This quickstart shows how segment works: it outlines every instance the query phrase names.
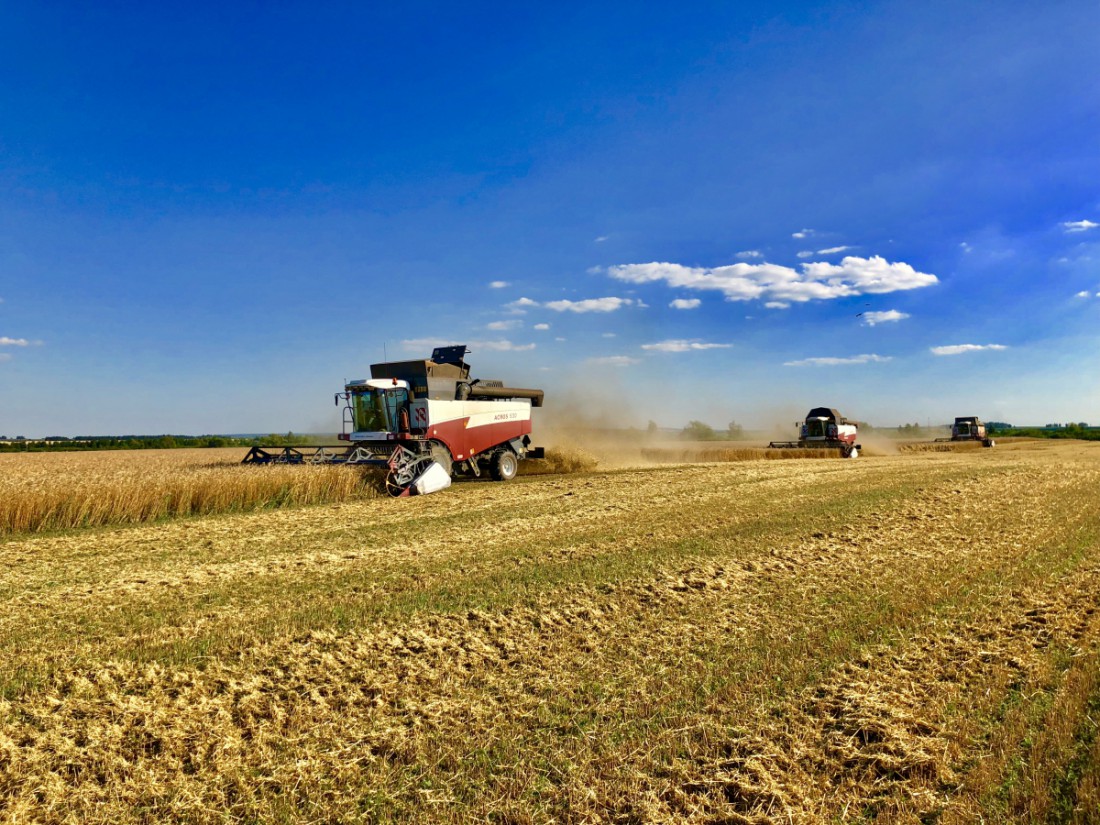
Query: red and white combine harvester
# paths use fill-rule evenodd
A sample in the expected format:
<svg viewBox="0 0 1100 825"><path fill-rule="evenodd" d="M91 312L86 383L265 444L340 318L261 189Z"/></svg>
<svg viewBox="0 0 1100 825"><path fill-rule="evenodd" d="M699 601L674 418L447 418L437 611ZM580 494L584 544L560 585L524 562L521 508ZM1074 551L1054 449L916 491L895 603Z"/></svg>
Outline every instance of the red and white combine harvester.
<svg viewBox="0 0 1100 825"><path fill-rule="evenodd" d="M987 436L986 428L982 421L976 416L968 416L964 417L955 417L952 429L952 434L950 438L936 438L935 442L981 442L983 447L991 448L995 446L995 440Z"/></svg>
<svg viewBox="0 0 1100 825"><path fill-rule="evenodd" d="M453 475L488 476L500 482L515 477L520 459L543 458L543 448L531 448L532 407L542 407L543 390L505 387L501 381L470 379L470 367L465 363L466 345L435 348L431 359L371 364L371 379L349 381L336 398L337 406L343 401L343 432L338 436L347 446L253 447L242 463L265 464L342 464L386 467L386 488L393 497L432 493L450 486Z"/></svg>
<svg viewBox="0 0 1100 825"><path fill-rule="evenodd" d="M861 447L857 442L858 432L856 424L845 419L837 410L829 408L812 408L800 425L799 441L773 442L769 444L769 448L796 449L837 449L844 458L858 458Z"/></svg>

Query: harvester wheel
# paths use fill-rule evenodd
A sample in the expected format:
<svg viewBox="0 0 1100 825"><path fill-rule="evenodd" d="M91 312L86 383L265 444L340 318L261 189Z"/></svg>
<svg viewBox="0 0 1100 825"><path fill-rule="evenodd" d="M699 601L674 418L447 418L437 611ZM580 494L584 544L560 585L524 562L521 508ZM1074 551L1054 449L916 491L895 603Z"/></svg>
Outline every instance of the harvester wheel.
<svg viewBox="0 0 1100 825"><path fill-rule="evenodd" d="M493 480L498 481L506 481L514 478L518 470L518 460L515 454L509 450L502 449L494 453L490 460L490 474Z"/></svg>
<svg viewBox="0 0 1100 825"><path fill-rule="evenodd" d="M983 446L990 448L995 447L995 440L991 438L986 438L983 443Z"/></svg>
<svg viewBox="0 0 1100 825"><path fill-rule="evenodd" d="M854 459L859 457L859 450L854 446L852 446L845 455L846 458Z"/></svg>
<svg viewBox="0 0 1100 825"><path fill-rule="evenodd" d="M453 459L449 449L442 443L433 441L431 444L431 456L434 461L439 464L449 476L453 476Z"/></svg>

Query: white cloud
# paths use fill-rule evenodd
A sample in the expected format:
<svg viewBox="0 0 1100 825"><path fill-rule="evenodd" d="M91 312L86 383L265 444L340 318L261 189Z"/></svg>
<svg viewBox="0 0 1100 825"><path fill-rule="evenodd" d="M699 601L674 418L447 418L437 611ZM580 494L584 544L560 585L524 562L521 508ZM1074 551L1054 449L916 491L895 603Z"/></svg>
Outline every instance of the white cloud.
<svg viewBox="0 0 1100 825"><path fill-rule="evenodd" d="M812 257L816 254L812 251L808 250L804 250L797 253L797 257L801 259L807 259Z"/></svg>
<svg viewBox="0 0 1100 825"><path fill-rule="evenodd" d="M674 263L656 262L610 266L605 272L616 280L633 283L664 282L672 288L720 291L728 301L767 300L781 302L804 302L812 300L823 300L867 294L881 294L930 286L939 282L935 275L919 272L905 262L889 262L879 256L867 258L847 256L838 264L815 262L801 264L799 269L767 263L754 264L740 263L714 268L690 267Z"/></svg>
<svg viewBox="0 0 1100 825"><path fill-rule="evenodd" d="M564 337L556 337L554 340L557 342L565 342L567 339Z"/></svg>
<svg viewBox="0 0 1100 825"><path fill-rule="evenodd" d="M1075 297L1082 298L1089 298L1091 294L1087 291L1081 291L1076 293Z"/></svg>
<svg viewBox="0 0 1100 825"><path fill-rule="evenodd" d="M497 340L495 341L470 341L466 342L471 352L484 351L529 351L536 348L535 343L521 344L515 344L507 340ZM421 338L423 339L406 339L401 342L402 348L407 351L422 353L427 357L435 347L456 345L456 341L444 339Z"/></svg>
<svg viewBox="0 0 1100 825"><path fill-rule="evenodd" d="M606 338L613 338L617 337L617 334L612 332L604 332L601 337Z"/></svg>
<svg viewBox="0 0 1100 825"><path fill-rule="evenodd" d="M747 250L736 253L736 257L744 260L751 259L756 259L763 258L763 253L758 250Z"/></svg>
<svg viewBox="0 0 1100 825"><path fill-rule="evenodd" d="M968 254L972 252L973 248L969 243L965 242L961 242L959 245L961 249L962 249L964 253Z"/></svg>
<svg viewBox="0 0 1100 825"><path fill-rule="evenodd" d="M599 236L594 239L595 244L596 243L600 243L604 242L608 240L609 236L603 235L604 236Z"/></svg>
<svg viewBox="0 0 1100 825"><path fill-rule="evenodd" d="M505 281L501 280L495 280L489 283L489 287L493 289L500 289L505 288L511 285L510 282Z"/></svg>
<svg viewBox="0 0 1100 825"><path fill-rule="evenodd" d="M774 309L785 309L790 307L790 303L786 302L778 301L771 301L766 303L765 304L765 308Z"/></svg>
<svg viewBox="0 0 1100 825"><path fill-rule="evenodd" d="M598 365L620 367L628 366L640 363L640 360L632 357L621 355L614 356L596 357L587 359L586 363L593 365Z"/></svg>
<svg viewBox="0 0 1100 825"><path fill-rule="evenodd" d="M603 297L605 298L587 299L578 301L562 300L546 302L543 306L554 311L561 312L567 311L577 313L602 312L612 312L624 307L632 306L639 303L633 299L616 297Z"/></svg>
<svg viewBox="0 0 1100 825"><path fill-rule="evenodd" d="M505 305L513 314L525 314L527 308L535 307L539 306L538 302L525 297L522 297Z"/></svg>
<svg viewBox="0 0 1100 825"><path fill-rule="evenodd" d="M536 348L535 343L519 344L515 344L507 340L499 340L497 341L491 341L471 342L469 345L472 351L482 350L487 351L529 351Z"/></svg>
<svg viewBox="0 0 1100 825"><path fill-rule="evenodd" d="M1063 222L1061 225L1066 233L1075 233L1084 232L1100 226L1100 224L1085 219L1078 221L1071 221Z"/></svg>
<svg viewBox="0 0 1100 825"><path fill-rule="evenodd" d="M421 338L419 339L406 339L401 341L401 345L404 350L412 352L424 353L426 358L432 350L437 347L453 345L454 342L446 339L434 338Z"/></svg>
<svg viewBox="0 0 1100 825"><path fill-rule="evenodd" d="M967 344L961 344L959 345L952 345L932 347L931 352L938 356L945 356L956 355L976 351L989 350L998 351L1007 349L1006 345L992 344L985 345Z"/></svg>
<svg viewBox="0 0 1100 825"><path fill-rule="evenodd" d="M19 338L17 339L4 336L0 336L0 346L14 346L25 347L30 345L30 343L27 339Z"/></svg>
<svg viewBox="0 0 1100 825"><path fill-rule="evenodd" d="M533 328L536 330L543 331L550 329L550 324L544 323L538 323L540 324L535 324Z"/></svg>
<svg viewBox="0 0 1100 825"><path fill-rule="evenodd" d="M803 229L799 231L792 233L792 238L799 239L803 239L811 237L816 234L815 230L811 229Z"/></svg>
<svg viewBox="0 0 1100 825"><path fill-rule="evenodd" d="M669 307L680 310L688 310L698 308L701 304L701 299L676 299L670 302Z"/></svg>
<svg viewBox="0 0 1100 825"><path fill-rule="evenodd" d="M892 357L886 357L875 354L862 354L857 356L847 357L816 357L793 361L785 362L783 366L827 366L850 365L873 363L883 363L891 361Z"/></svg>
<svg viewBox="0 0 1100 825"><path fill-rule="evenodd" d="M724 348L730 348L732 344L708 343L701 342L697 339L670 339L656 343L640 345L643 350L669 353L677 353Z"/></svg>
<svg viewBox="0 0 1100 825"><path fill-rule="evenodd" d="M880 311L866 312L862 313L862 324L868 326L874 326L881 323L896 322L910 317L910 315L896 310L889 310L885 311Z"/></svg>
<svg viewBox="0 0 1100 825"><path fill-rule="evenodd" d="M828 255L837 254L853 248L853 247L845 245L844 246L840 246L823 249L817 251L817 254L824 255Z"/></svg>
<svg viewBox="0 0 1100 825"><path fill-rule="evenodd" d="M523 322L517 319L512 320L505 320L490 322L486 328L492 331L504 331L518 328L522 326Z"/></svg>

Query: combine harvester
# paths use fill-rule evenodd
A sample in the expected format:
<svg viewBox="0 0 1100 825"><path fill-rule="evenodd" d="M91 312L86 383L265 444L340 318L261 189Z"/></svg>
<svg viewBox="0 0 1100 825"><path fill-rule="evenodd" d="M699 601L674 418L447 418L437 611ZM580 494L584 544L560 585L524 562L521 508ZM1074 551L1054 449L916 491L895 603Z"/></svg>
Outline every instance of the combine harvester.
<svg viewBox="0 0 1100 825"><path fill-rule="evenodd" d="M466 345L435 348L430 359L372 364L370 379L350 381L335 397L336 404L344 403L341 439L348 445L253 447L241 463L251 464L338 464L386 467L386 489L393 497L432 493L449 487L454 474L476 477L486 474L499 482L515 477L520 459L545 457L543 448L531 448L532 407L542 407L543 390L504 387L501 381L470 379L470 367L465 363Z"/></svg>
<svg viewBox="0 0 1100 825"><path fill-rule="evenodd" d="M856 424L845 419L837 410L829 408L812 408L800 425L799 441L769 442L769 448L790 449L811 449L838 450L843 458L857 458L862 447L857 442L858 432Z"/></svg>
<svg viewBox="0 0 1100 825"><path fill-rule="evenodd" d="M964 417L955 417L951 437L934 439L936 443L951 442L981 442L982 447L991 448L995 446L995 440L987 436L986 428L982 421L976 416L968 416Z"/></svg>

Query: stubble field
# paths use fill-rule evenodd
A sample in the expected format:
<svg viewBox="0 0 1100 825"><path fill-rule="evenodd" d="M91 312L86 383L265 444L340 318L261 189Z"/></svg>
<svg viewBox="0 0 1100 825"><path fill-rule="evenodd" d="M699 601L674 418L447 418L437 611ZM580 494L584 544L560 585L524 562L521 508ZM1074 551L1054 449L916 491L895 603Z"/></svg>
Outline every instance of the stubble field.
<svg viewBox="0 0 1100 825"><path fill-rule="evenodd" d="M0 814L5 822L860 822L1100 822L1100 445L1022 443L992 450L914 453L859 460L752 461L587 471L458 484L439 495L397 501L377 498L1 538ZM1 469L11 480L21 469L11 460Z"/></svg>

